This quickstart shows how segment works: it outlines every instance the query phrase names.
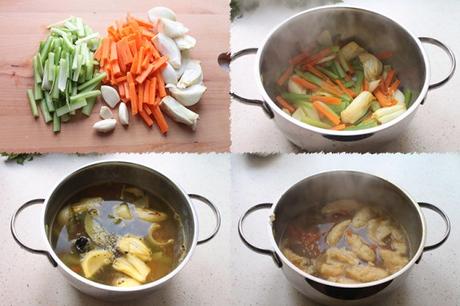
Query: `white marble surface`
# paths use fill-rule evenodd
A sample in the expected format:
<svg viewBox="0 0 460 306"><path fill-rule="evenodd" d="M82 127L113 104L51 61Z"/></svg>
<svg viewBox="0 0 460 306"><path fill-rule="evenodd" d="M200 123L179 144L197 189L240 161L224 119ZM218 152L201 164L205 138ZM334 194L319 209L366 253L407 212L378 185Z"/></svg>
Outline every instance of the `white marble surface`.
<svg viewBox="0 0 460 306"><path fill-rule="evenodd" d="M455 99L460 78L458 71L446 86L429 92L425 105L420 107L408 130L401 134L399 138L381 147L372 148L371 152L435 152L458 151L460 147L460 125L458 121L460 114L460 106ZM345 0L344 3L359 6L377 11L392 18L406 27L416 36L429 36L439 39L451 47L456 54L460 56L460 41L457 36L460 25L460 1L453 0L437 1L425 0L415 1L399 1L395 0L379 1ZM231 114L232 152L295 152L299 150L287 140L276 127L274 122L268 118L260 108L241 104L233 99L231 106ZM232 23L231 32L231 48L233 52L246 48L260 46L268 32L281 21L308 7L289 8L275 4L288 1L261 1L266 4L260 6L257 10L245 13L243 17ZM256 89L254 77L254 57L248 56L231 65L231 87L233 91L250 98L261 98ZM427 51L432 67L432 80L439 80L447 73L448 65L447 57L441 52L433 47L427 46ZM312 2L317 3L322 2L328 4L328 0ZM337 151L342 150L338 146Z"/></svg>
<svg viewBox="0 0 460 306"><path fill-rule="evenodd" d="M326 154L299 155L286 154L263 157L232 155L232 228L236 228L239 216L251 206L259 203L274 202L293 184L308 176L318 172L336 169L345 169L365 171L385 178L403 188L417 201L431 202L444 210L452 220L452 231L449 239L440 248L424 254L421 262L412 269L406 282L391 297L374 306L401 305L407 306L434 305L452 306L460 304L460 285L458 281L460 274L460 264L458 246L460 242L460 234L458 223L460 212L458 208L460 193L458 186L460 179L460 156L447 154L437 155L433 154L411 155L391 154L369 155L336 155ZM247 248L239 239L238 235L232 235L231 264L233 291L237 304L246 305L314 305L295 290L269 257L255 253ZM247 219L245 230L251 241L257 242L259 247L269 247L267 227L268 215L267 211L261 211ZM428 243L436 241L443 233L444 226L439 217L430 212L426 212L428 235Z"/></svg>
<svg viewBox="0 0 460 306"><path fill-rule="evenodd" d="M22 249L14 242L9 230L9 220L14 211L23 203L28 200L47 196L53 186L69 173L88 163L99 160L118 159L140 163L158 170L180 185L186 192L200 194L206 196L218 206L224 218L220 232L213 240L197 247L190 261L180 273L167 285L149 297L136 301L124 303L120 305L214 305L218 301L224 305L229 305L233 297L227 293L230 286L230 278L229 265L231 252L228 238L231 230L229 221L230 211L229 195L230 191L230 162L229 155L220 154L192 155L168 154L159 155L151 154L134 155L116 154L112 155L79 157L75 155L52 155L38 158L22 166L14 164L5 164L0 157L0 193L2 197L2 208L0 212L0 242L2 253L0 263L0 305L111 305L115 303L105 303L84 295L69 285L64 278L48 261L44 256L31 254ZM18 227L22 237L32 246L39 247L43 245L38 234L38 223L39 207L34 207L25 211L18 221ZM197 204L201 235L205 235L211 231L214 221L209 211L203 205Z"/></svg>

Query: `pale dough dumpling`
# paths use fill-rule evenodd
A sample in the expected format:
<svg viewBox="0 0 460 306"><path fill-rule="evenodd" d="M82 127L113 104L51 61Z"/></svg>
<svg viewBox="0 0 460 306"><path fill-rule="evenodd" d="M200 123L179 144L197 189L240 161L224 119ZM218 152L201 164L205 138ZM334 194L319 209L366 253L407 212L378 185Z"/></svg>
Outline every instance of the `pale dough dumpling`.
<svg viewBox="0 0 460 306"><path fill-rule="evenodd" d="M383 240L391 234L393 228L392 228L390 220L386 219L373 219L368 222L368 229L369 237L373 240L380 245L384 244Z"/></svg>
<svg viewBox="0 0 460 306"><path fill-rule="evenodd" d="M331 202L330 202L323 207L321 211L322 213L327 215L346 212L351 212L361 207L360 203L354 200L344 199L346 200L338 200Z"/></svg>
<svg viewBox="0 0 460 306"><path fill-rule="evenodd" d="M327 236L326 240L329 246L333 246L337 244L337 243L342 237L345 231L351 222L351 220L345 220L337 224L332 228Z"/></svg>
<svg viewBox="0 0 460 306"><path fill-rule="evenodd" d="M357 212L353 218L352 223L353 226L357 228L359 228L365 226L368 222L374 215L374 213L370 207L365 207L363 208L362 208Z"/></svg>
<svg viewBox="0 0 460 306"><path fill-rule="evenodd" d="M379 252L381 257L382 257L385 268L391 272L392 273L394 273L398 271L407 264L408 260L406 256L403 256L396 252L389 250L385 249L381 249Z"/></svg>
<svg viewBox="0 0 460 306"><path fill-rule="evenodd" d="M327 258L327 262L331 262L336 261L352 265L356 265L359 264L359 260L355 253L351 251L341 248L332 247L327 250L326 253Z"/></svg>
<svg viewBox="0 0 460 306"><path fill-rule="evenodd" d="M364 242L361 238L361 237L357 235L347 231L346 235L346 239L352 250L357 256L363 260L370 262L374 262L376 257L375 252L366 244Z"/></svg>
<svg viewBox="0 0 460 306"><path fill-rule="evenodd" d="M384 270L380 268L369 266L354 266L347 268L346 271L347 276L357 281L362 282L369 282L381 279L389 275L388 274L385 270Z"/></svg>
<svg viewBox="0 0 460 306"><path fill-rule="evenodd" d="M323 276L321 277L327 278L340 276L345 273L344 272L344 265L340 263L335 262L333 263L328 263L326 262L318 265L318 272Z"/></svg>

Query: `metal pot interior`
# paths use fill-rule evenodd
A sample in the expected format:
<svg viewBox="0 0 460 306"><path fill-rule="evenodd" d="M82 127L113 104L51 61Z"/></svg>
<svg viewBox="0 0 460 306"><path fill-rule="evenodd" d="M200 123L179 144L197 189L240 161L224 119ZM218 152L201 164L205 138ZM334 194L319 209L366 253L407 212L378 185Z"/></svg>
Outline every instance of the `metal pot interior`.
<svg viewBox="0 0 460 306"><path fill-rule="evenodd" d="M272 226L274 238L279 247L282 235L286 228L293 218L302 213L319 211L326 203L336 200L343 199L354 199L363 203L384 207L391 216L402 225L406 232L409 240L410 259L423 247L423 229L422 217L414 204L410 198L396 186L381 178L372 175L359 172L349 171L333 171L315 175L307 178L299 182L290 188L281 198L276 205L274 213L275 217Z"/></svg>
<svg viewBox="0 0 460 306"><path fill-rule="evenodd" d="M332 37L338 37L341 43L346 43L353 40L373 54L388 50L394 51L394 55L384 62L391 64L396 70L403 86L410 88L414 94L414 98L419 96L423 89L427 74L427 69L422 52L414 37L398 24L390 19L377 13L361 9L348 7L333 7L333 6L310 10L295 16L285 22L271 34L260 52L259 71L265 91L273 101L276 95L276 81L287 66L289 59L312 46L317 46L316 39L322 31L327 30L331 33Z"/></svg>
<svg viewBox="0 0 460 306"><path fill-rule="evenodd" d="M195 232L195 224L192 210L189 204L188 199L178 187L171 181L161 174L149 168L136 164L124 162L103 162L90 165L71 174L67 177L57 186L48 199L45 214L45 228L51 229L54 220L61 207L66 204L69 199L79 192L93 186L109 182L115 182L137 187L147 191L168 203L173 210L179 215L182 224L183 232L183 239L182 244L185 248L184 258L191 250ZM48 240L51 246L51 237L47 231Z"/></svg>

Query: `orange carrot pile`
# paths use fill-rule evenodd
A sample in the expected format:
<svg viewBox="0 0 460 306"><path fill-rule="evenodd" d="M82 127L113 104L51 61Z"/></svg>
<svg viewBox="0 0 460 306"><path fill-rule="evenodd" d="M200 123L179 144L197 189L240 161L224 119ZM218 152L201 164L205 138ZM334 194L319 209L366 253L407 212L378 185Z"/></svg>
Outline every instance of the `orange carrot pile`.
<svg viewBox="0 0 460 306"><path fill-rule="evenodd" d="M150 128L155 122L163 134L167 133L168 125L160 108L160 99L167 95L161 72L165 67L168 60L166 56L161 56L152 40L158 32L157 25L128 15L126 21L116 22L116 26L109 26L107 30L108 34L103 40L96 52L95 57L100 63L100 69L108 74L102 82L109 84L118 90L121 100L128 105L133 116L139 115Z"/></svg>

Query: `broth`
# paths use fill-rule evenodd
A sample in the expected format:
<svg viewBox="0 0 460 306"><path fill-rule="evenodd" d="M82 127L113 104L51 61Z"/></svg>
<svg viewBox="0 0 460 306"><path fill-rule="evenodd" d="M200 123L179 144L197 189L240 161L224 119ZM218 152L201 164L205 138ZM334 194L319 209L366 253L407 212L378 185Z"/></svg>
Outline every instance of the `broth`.
<svg viewBox="0 0 460 306"><path fill-rule="evenodd" d="M364 283L381 279L398 271L408 263L410 253L407 236L403 228L390 215L386 210L351 200L339 200L327 204L319 211L314 212L308 211L299 215L292 220L281 236L280 248L283 253L292 263L305 272L330 281L341 283Z"/></svg>
<svg viewBox="0 0 460 306"><path fill-rule="evenodd" d="M138 188L112 183L108 183L86 189L78 193L69 200L58 213L51 228L51 243L57 255L70 269L86 278L103 284L124 287L135 286L154 281L166 275L174 269L182 259L185 253L183 229L179 216L169 205L159 198Z"/></svg>

